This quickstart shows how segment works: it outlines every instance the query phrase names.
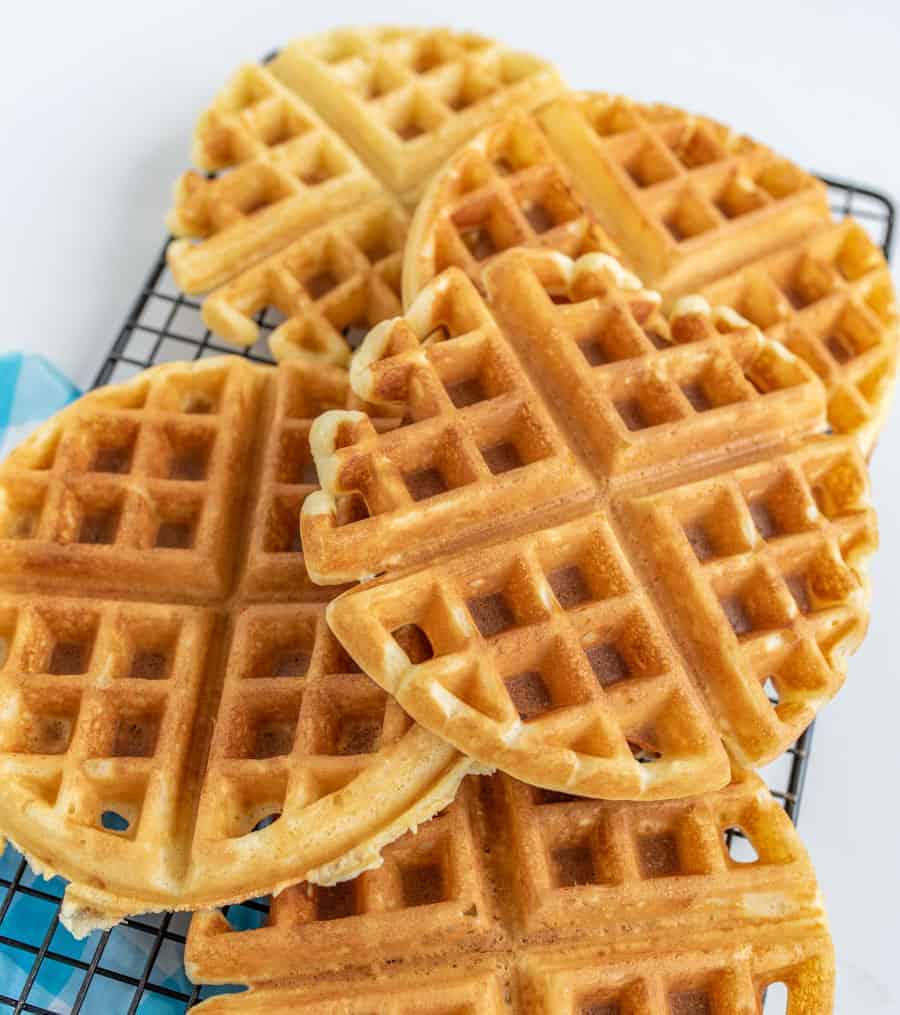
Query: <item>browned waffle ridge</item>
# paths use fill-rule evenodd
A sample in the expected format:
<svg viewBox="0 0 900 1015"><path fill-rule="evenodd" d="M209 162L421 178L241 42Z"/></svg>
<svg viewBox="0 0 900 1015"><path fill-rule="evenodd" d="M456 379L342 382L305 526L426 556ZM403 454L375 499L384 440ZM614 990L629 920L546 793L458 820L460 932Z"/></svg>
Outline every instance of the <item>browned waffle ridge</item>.
<svg viewBox="0 0 900 1015"><path fill-rule="evenodd" d="M195 982L250 983L251 992L207 1000L200 1012L303 1012L312 1015L410 1015L422 1012L432 1015L673 1015L745 1015L762 1010L763 997L777 982L786 989L791 1015L824 1015L832 1010L833 952L812 867L792 825L756 776L738 774L726 789L697 798L653 804L612 804L548 793L500 776L466 781L453 805L414 836L406 836L386 849L384 866L334 890L301 885L274 900L264 927L236 932L221 913L195 914L188 937L186 966Z"/></svg>
<svg viewBox="0 0 900 1015"><path fill-rule="evenodd" d="M407 408L401 426L379 435L361 413L326 413L313 427L311 442L323 487L303 507L302 533L312 576L321 582L384 574L333 601L328 622L351 656L416 719L480 761L550 789L608 798L649 799L689 794L721 786L728 775L724 746L745 765L761 765L789 747L843 681L846 657L866 632L868 588L863 565L877 543L865 465L852 439L818 436L825 424L825 392L810 368L731 311L711 310L703 299L686 298L667 316L657 312L659 298L607 255L593 253L574 262L555 252L516 249L486 269L487 304L459 269L450 269L422 292L404 320L383 323L370 334L353 364L351 380L360 398Z"/></svg>
<svg viewBox="0 0 900 1015"><path fill-rule="evenodd" d="M621 246L628 261L647 283L672 296L681 295L775 248L786 246L829 218L824 184L762 144L712 120L663 104L645 104L603 93L570 93L543 107L538 115L552 144L572 170L599 219Z"/></svg>
<svg viewBox="0 0 900 1015"><path fill-rule="evenodd" d="M93 392L45 424L7 459L0 470L0 637L4 710L0 723L0 764L4 777L0 830L26 854L35 869L71 879L62 908L62 921L78 935L141 911L214 905L280 889L305 878L329 882L378 863L380 848L448 803L470 764L443 742L413 725L397 705L354 666L325 626L323 604L330 593L313 585L306 572L297 521L302 501L316 488L307 435L318 412L349 403L345 372L299 361L275 369L221 356L194 364L169 364L145 372L126 384Z"/></svg>

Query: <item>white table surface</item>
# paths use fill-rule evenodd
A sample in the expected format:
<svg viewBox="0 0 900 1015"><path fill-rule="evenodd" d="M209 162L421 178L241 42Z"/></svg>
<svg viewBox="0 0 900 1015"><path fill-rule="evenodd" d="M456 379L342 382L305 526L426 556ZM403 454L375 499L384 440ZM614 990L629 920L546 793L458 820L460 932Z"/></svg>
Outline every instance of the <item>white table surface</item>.
<svg viewBox="0 0 900 1015"><path fill-rule="evenodd" d="M6 141L2 165L4 237L0 250L5 309L0 347L43 351L83 386L92 379L159 245L173 179L185 167L193 118L235 66L292 36L338 24L366 24L377 9L383 22L444 23L481 30L554 59L573 84L660 99L715 116L759 137L805 166L900 192L900 132L898 128L900 23L895 2L751 3L582 4L417 3L376 5L338 0L317 4L184 2L106 3L84 1L69 5L18 4L4 22L0 85ZM846 688L819 721L800 827L815 862L830 912L839 958L839 1013L900 1013L897 961L900 942L900 818L896 804L900 759L895 743L900 700L900 679L890 629L898 622L900 543L900 407L882 437L873 462L874 493L880 515L882 548L871 568L874 591L870 636L852 661Z"/></svg>

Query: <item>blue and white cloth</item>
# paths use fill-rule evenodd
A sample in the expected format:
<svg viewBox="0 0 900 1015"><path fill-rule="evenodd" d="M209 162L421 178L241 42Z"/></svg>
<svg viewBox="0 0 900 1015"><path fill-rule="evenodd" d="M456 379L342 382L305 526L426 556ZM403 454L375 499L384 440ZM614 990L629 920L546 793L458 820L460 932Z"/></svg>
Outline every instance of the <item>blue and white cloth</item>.
<svg viewBox="0 0 900 1015"><path fill-rule="evenodd" d="M82 393L43 357L18 353L0 354L0 458L4 458L16 446L41 422L77 398Z"/></svg>

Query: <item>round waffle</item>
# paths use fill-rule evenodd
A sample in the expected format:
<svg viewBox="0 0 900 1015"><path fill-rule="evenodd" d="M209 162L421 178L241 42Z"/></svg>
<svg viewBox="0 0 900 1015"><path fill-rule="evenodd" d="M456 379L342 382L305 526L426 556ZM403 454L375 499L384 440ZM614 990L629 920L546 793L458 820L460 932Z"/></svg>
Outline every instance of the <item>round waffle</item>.
<svg viewBox="0 0 900 1015"><path fill-rule="evenodd" d="M414 216L403 264L403 293L406 306L444 267L460 266L483 291L483 272L502 251L515 247L550 248L574 257L594 250L614 254L661 294L665 308L687 292L700 291L715 303L728 305L808 363L828 389L828 421L834 432L854 434L868 454L884 422L896 374L899 330L892 282L884 257L856 221L832 222L822 184L763 145L710 120L668 106L639 104L626 98L599 93L561 96L530 115L510 115L467 143L433 179Z"/></svg>
<svg viewBox="0 0 900 1015"><path fill-rule="evenodd" d="M664 315L659 297L607 254L593 252L574 261L554 251L519 248L497 258L484 272L485 300L460 268L449 268L424 289L405 317L372 330L353 363L350 382L361 399L406 410L399 426L380 434L363 412L325 413L311 428L311 445L323 489L304 502L301 527L310 574L320 583L381 576L346 592L328 606L329 625L352 657L418 721L476 759L538 786L604 798L659 799L715 789L727 779L726 749L743 764L759 766L783 753L842 684L847 656L866 633L868 593L864 562L877 545L865 464L852 437L825 437L825 389L807 365L731 310L714 309L701 297L685 297Z"/></svg>
<svg viewBox="0 0 900 1015"><path fill-rule="evenodd" d="M69 878L61 920L78 935L140 911L205 907L279 890L304 878L330 884L379 863L380 848L448 804L471 762L411 721L344 653L323 622L326 593L309 582L299 542L298 512L316 483L307 441L311 421L320 411L349 404L345 372L296 362L275 369L228 357L153 368L125 384L91 393L38 429L0 467L0 635L3 712L0 718L0 832L23 850L36 870Z"/></svg>

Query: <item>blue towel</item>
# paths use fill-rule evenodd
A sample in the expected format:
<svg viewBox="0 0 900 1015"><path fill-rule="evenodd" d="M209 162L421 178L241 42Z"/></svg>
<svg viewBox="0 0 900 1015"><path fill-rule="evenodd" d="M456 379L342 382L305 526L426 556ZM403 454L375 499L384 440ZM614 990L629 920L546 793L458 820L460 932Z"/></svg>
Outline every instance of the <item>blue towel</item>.
<svg viewBox="0 0 900 1015"><path fill-rule="evenodd" d="M0 356L0 458L4 457L41 422L77 398L82 393L42 356L12 353Z"/></svg>

